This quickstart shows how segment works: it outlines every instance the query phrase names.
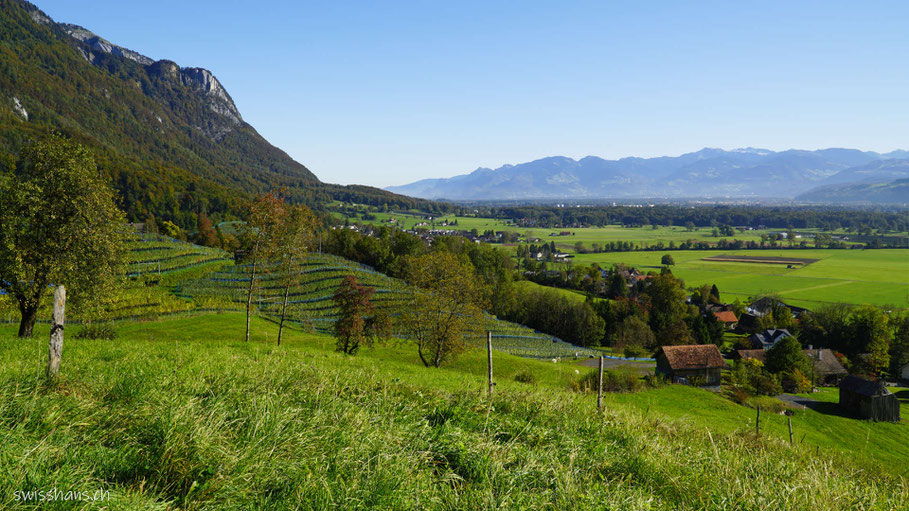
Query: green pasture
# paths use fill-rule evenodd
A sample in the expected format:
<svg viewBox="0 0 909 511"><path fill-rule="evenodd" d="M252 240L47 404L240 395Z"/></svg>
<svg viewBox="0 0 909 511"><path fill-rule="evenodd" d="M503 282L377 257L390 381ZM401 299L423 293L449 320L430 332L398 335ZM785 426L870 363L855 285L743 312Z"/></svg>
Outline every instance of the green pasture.
<svg viewBox="0 0 909 511"><path fill-rule="evenodd" d="M571 391L570 386L593 369L566 362L537 361L494 353L495 396L487 400L485 352L470 351L453 365L440 369L423 368L412 346L402 342L364 349L356 358L334 353L332 337L291 330L280 347L275 345L276 325L257 318L252 323L252 341L243 342L244 315L232 313L118 325L119 339L98 341L65 339L60 378L50 383L43 378L48 326L40 326L34 339L17 339L11 326L0 327L0 421L4 425L0 464L0 508L31 509L35 504L15 501L12 489L52 488L109 489L111 500L98 506L82 503L80 509L608 509L657 510L732 509L900 509L909 499L906 475L908 424L871 423L813 411L796 411L792 419L797 444L789 446L785 416L763 413L760 438L753 434L755 411L704 390L674 385L628 394L606 394L603 414L595 412L596 394Z"/></svg>
<svg viewBox="0 0 909 511"><path fill-rule="evenodd" d="M909 251L898 249L872 250L847 250L808 249L804 250L717 251L621 252L576 255L575 262L584 264L597 263L603 266L621 263L637 267L643 271L660 269L662 255L670 252L676 263L672 268L673 273L684 280L689 287L715 283L728 300L768 293L777 293L793 304L810 307L825 302L888 305L904 308L909 307ZM729 255L787 257L818 259L815 263L790 269L784 264L749 263L706 261L702 259L722 254Z"/></svg>

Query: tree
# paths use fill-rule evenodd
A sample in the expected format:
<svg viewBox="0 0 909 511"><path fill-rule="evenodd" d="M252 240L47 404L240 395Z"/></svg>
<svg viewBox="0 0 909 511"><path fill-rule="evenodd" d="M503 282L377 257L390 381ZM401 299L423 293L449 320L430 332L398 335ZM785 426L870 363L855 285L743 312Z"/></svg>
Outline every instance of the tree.
<svg viewBox="0 0 909 511"><path fill-rule="evenodd" d="M287 210L285 202L276 193L272 192L259 197L249 205L247 219L242 232L242 245L245 251L244 261L247 265L249 276L249 282L246 295L246 333L245 338L248 342L250 335L250 320L252 305L252 298L261 270L270 261L274 261L281 229L286 222Z"/></svg>
<svg viewBox="0 0 909 511"><path fill-rule="evenodd" d="M681 333L682 329L676 325L681 321L686 333L687 327L682 320L687 311L687 307L685 303L686 294L680 282L670 273L651 277L643 292L651 298L650 325L661 344L680 344L672 339L672 335L663 333L672 326L676 326L676 333Z"/></svg>
<svg viewBox="0 0 909 511"><path fill-rule="evenodd" d="M614 299L626 296L629 290L625 279L618 269L613 269L612 273L610 277L607 292L608 297Z"/></svg>
<svg viewBox="0 0 909 511"><path fill-rule="evenodd" d="M371 300L374 289L359 285L355 276L349 274L342 282L333 296L333 300L338 310L339 316L333 327L335 337L337 338L336 351L342 352L349 355L355 355L361 346L370 344L372 339L368 326L368 316L375 310Z"/></svg>
<svg viewBox="0 0 909 511"><path fill-rule="evenodd" d="M669 265L673 265L675 264L673 256L670 254L666 254L662 256L661 260L661 264L669 266Z"/></svg>
<svg viewBox="0 0 909 511"><path fill-rule="evenodd" d="M852 342L852 352L857 353L868 352L866 360L871 370L877 373L888 369L890 364L890 352L891 333L888 323L888 316L879 308L869 305L863 305L851 311L847 319L846 329L848 333L848 337Z"/></svg>
<svg viewBox="0 0 909 511"><path fill-rule="evenodd" d="M766 352L766 366L768 371L772 373L791 373L797 369L803 374L811 374L812 365L810 361L803 351L800 342L793 336L789 336L779 341Z"/></svg>
<svg viewBox="0 0 909 511"><path fill-rule="evenodd" d="M479 341L483 332L484 316L481 309L483 292L475 277L472 265L449 252L433 252L419 257L409 256L405 258L405 280L412 286L411 295L399 317L401 329L416 343L419 357L425 366L437 368L456 357L470 347L471 339Z"/></svg>
<svg viewBox="0 0 909 511"><path fill-rule="evenodd" d="M0 174L0 288L12 295L17 302L21 317L18 334L21 338L31 336L41 302L50 284L65 285L72 301L76 304L90 304L95 298L112 295L116 278L123 273L127 232L123 213L116 207L114 192L98 170L92 155L85 147L59 137L55 137L34 144L23 151L15 173Z"/></svg>
<svg viewBox="0 0 909 511"><path fill-rule="evenodd" d="M287 315L288 300L291 289L299 284L302 278L301 265L313 243L317 220L309 208L300 205L288 207L288 212L283 218L283 223L277 226L275 245L276 245L275 264L283 292L280 314L278 338L277 342L280 346L284 325Z"/></svg>
<svg viewBox="0 0 909 511"><path fill-rule="evenodd" d="M635 316L628 316L621 322L616 330L614 346L620 349L624 349L630 347L651 350L656 346L656 340L652 331L644 321Z"/></svg>
<svg viewBox="0 0 909 511"><path fill-rule="evenodd" d="M197 221L197 232L194 237L193 240L196 244L210 247L214 247L218 246L218 236L210 219L203 213L199 213Z"/></svg>

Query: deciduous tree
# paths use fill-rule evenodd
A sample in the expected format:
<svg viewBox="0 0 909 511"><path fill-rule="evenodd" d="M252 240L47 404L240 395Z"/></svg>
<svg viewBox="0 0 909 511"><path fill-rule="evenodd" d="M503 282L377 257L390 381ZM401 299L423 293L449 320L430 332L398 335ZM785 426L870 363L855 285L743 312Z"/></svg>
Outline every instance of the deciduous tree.
<svg viewBox="0 0 909 511"><path fill-rule="evenodd" d="M438 367L452 360L482 338L484 319L482 309L484 292L476 279L472 265L449 252L434 252L418 257L408 257L405 261L405 279L413 286L411 297L399 316L401 327L416 344L421 361L428 367Z"/></svg>
<svg viewBox="0 0 909 511"><path fill-rule="evenodd" d="M84 147L60 137L53 137L24 149L15 173L0 174L0 287L15 298L21 315L19 337L31 336L39 307L51 284L65 285L74 304L88 304L99 296L112 295L117 277L123 274L127 229L122 212L116 207L114 193L99 171L91 153Z"/></svg>

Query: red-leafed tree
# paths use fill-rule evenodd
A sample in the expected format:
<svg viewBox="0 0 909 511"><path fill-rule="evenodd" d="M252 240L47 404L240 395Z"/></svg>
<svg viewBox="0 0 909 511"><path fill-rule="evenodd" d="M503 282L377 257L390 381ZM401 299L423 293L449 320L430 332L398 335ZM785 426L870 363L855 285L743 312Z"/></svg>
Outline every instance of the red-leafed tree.
<svg viewBox="0 0 909 511"><path fill-rule="evenodd" d="M375 289L359 285L355 276L349 275L344 279L332 298L339 310L339 317L334 326L334 333L337 339L336 350L349 355L355 355L362 345L370 345L377 338L386 338L390 336L390 321L387 315L381 314L373 315L374 309L371 299Z"/></svg>

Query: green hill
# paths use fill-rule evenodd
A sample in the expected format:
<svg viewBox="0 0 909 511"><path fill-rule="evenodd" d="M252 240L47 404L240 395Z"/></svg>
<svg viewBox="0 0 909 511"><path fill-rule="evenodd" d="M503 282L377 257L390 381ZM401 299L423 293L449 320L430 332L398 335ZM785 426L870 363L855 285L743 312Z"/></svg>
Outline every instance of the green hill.
<svg viewBox="0 0 909 511"><path fill-rule="evenodd" d="M0 421L4 426L0 467L0 507L12 510L36 505L16 500L17 491L51 490L109 491L108 502L79 503L85 508L136 509L570 509L676 510L697 509L902 509L909 500L909 483L897 474L905 469L906 425L876 424L799 410L793 417L797 443L788 446L785 417L764 413L761 437L752 434L754 411L702 390L674 385L632 394L607 394L602 416L595 411L595 396L568 390L589 369L568 363L557 364L495 354L496 393L491 404L485 398L485 355L475 351L443 370L424 369L408 344L367 349L356 358L334 353L332 337L290 331L281 347L274 346L274 324L256 319L251 343L241 342L244 322L242 314L214 314L166 321L122 324L118 341L66 341L60 380L49 386L43 376L47 326L42 326L35 341L17 340L13 327L0 327ZM513 381L518 372L535 374L536 385Z"/></svg>

